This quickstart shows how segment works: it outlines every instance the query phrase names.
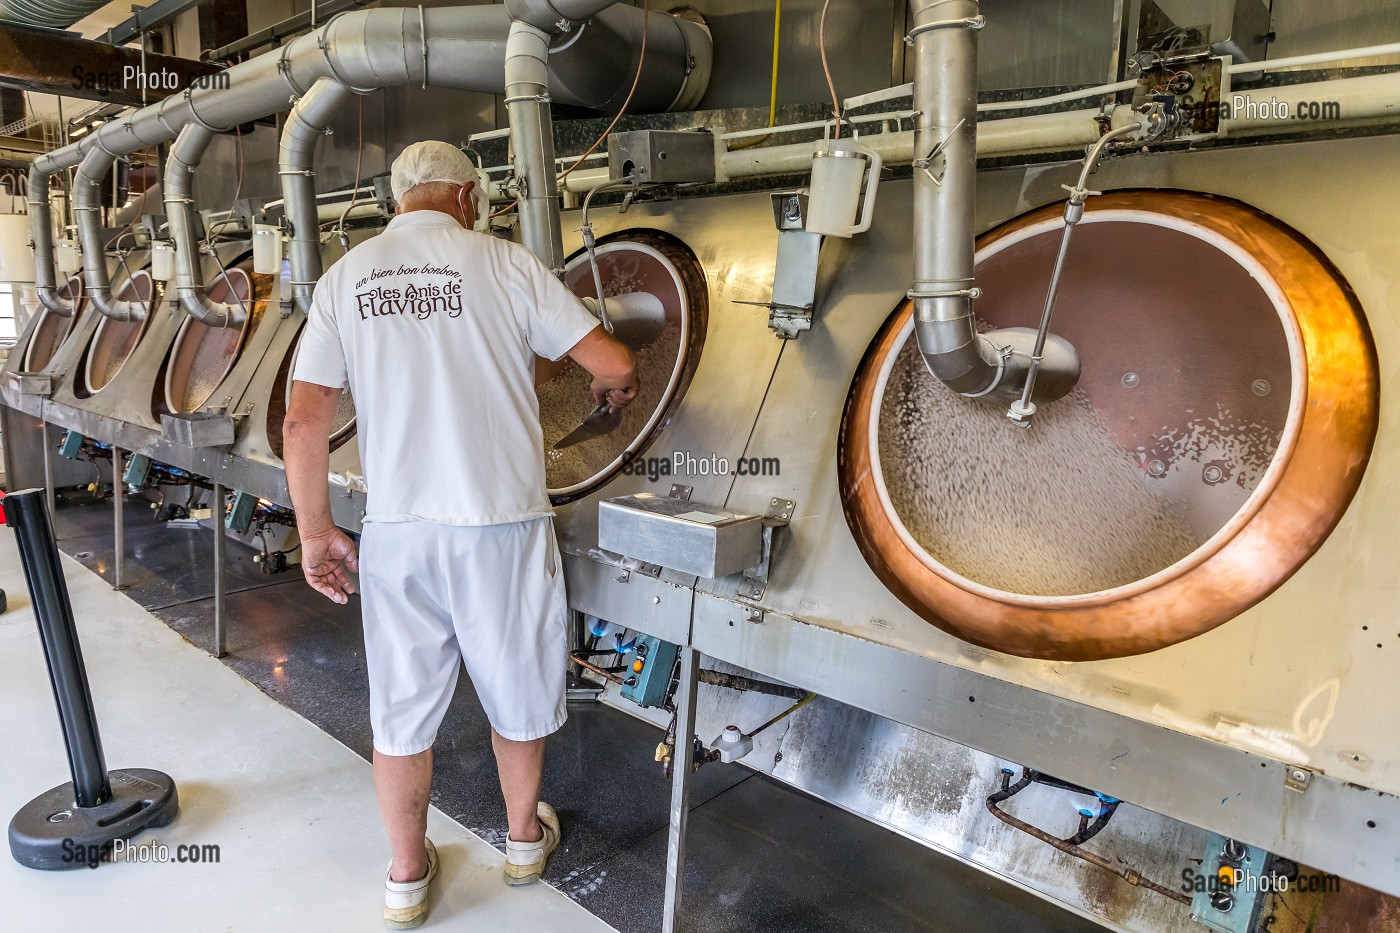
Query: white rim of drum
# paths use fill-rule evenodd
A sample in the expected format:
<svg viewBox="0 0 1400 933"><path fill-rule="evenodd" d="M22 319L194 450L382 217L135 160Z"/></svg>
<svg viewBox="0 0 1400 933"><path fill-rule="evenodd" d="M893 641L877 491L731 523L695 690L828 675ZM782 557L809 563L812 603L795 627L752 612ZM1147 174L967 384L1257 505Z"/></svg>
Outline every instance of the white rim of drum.
<svg viewBox="0 0 1400 933"><path fill-rule="evenodd" d="M592 486L601 477L609 475L621 465L623 461L635 455L649 440L658 423L667 412L685 369L688 342L691 330L691 310L688 293L676 267L663 253L648 245L624 239L616 239L599 245L595 252L600 255L621 250L644 253L659 262L670 277L681 302L681 329L679 350L666 387L648 421L617 457L582 481L563 487L547 488L549 496L571 496ZM565 274L582 264L588 263L588 257L585 251L565 265Z"/></svg>
<svg viewBox="0 0 1400 933"><path fill-rule="evenodd" d="M1027 607L1065 606L1102 597L1106 593L1129 595L1148 591L1204 562L1252 520L1290 457L1298 435L1307 389L1307 370L1299 326L1281 290L1265 267L1238 244L1194 223L1149 211L1115 209L1087 212L1079 223L1141 223L1166 228L1195 237L1219 250L1245 269L1267 298L1279 317L1288 347L1291 383L1289 405L1279 444L1258 484L1234 515L1207 540L1180 559L1150 575L1122 586L1071 595L1039 596L996 589L971 579L934 559L910 533L890 499L883 473L878 437L882 406L891 372L913 333L913 315L901 331L899 349L888 354L879 372L873 394L868 442L873 482L879 501L901 541L926 567L971 592ZM1063 218L1054 217L1018 230L975 252L976 265L1027 239L1063 230Z"/></svg>

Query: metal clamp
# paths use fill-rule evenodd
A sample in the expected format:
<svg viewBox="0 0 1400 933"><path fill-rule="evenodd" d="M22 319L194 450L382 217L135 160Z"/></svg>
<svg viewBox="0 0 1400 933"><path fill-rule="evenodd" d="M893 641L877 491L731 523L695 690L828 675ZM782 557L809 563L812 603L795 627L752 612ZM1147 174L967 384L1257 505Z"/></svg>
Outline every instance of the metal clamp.
<svg viewBox="0 0 1400 933"><path fill-rule="evenodd" d="M963 289L943 290L924 290L910 289L907 293L908 299L940 298L949 297L967 298L974 300L981 298L983 293L981 289L976 287Z"/></svg>
<svg viewBox="0 0 1400 933"><path fill-rule="evenodd" d="M762 598L766 590L773 560L776 553L778 540L776 534L778 530L787 527L795 510L796 505L795 501L775 497L770 500L770 508L763 518L762 541L762 559L759 564L744 571L743 577L737 592L739 597L755 601Z"/></svg>
<svg viewBox="0 0 1400 933"><path fill-rule="evenodd" d="M985 16L980 14L972 17L935 21L918 26L911 30L906 36L904 40L906 44L912 46L916 37L922 34L942 28L966 28L974 30L981 30L986 24Z"/></svg>

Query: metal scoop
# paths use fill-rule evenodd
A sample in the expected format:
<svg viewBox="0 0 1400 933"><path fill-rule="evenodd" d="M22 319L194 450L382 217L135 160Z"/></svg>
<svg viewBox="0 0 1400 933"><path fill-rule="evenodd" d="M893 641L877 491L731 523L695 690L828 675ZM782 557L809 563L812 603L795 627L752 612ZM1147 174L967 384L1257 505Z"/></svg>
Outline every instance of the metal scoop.
<svg viewBox="0 0 1400 933"><path fill-rule="evenodd" d="M655 340L667 325L664 306L658 297L646 292L632 292L606 298L598 309L606 330L634 351L640 351ZM621 424L622 411L609 412L610 405L605 402L588 414L578 426L552 446L551 450L561 450L610 433Z"/></svg>
<svg viewBox="0 0 1400 933"><path fill-rule="evenodd" d="M604 402L588 414L578 426L553 445L552 450L560 450L609 434L620 425L624 413L620 410L612 413L609 403Z"/></svg>

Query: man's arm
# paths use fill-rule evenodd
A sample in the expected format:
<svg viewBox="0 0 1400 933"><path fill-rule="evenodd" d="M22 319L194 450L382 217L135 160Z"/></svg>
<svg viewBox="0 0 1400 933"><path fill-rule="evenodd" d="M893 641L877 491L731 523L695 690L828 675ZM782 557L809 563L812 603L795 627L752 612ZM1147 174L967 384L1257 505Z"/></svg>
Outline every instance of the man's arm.
<svg viewBox="0 0 1400 933"><path fill-rule="evenodd" d="M592 390L597 404L608 403L612 412L620 411L636 398L639 388L639 379L636 370L636 357L628 347L598 326L593 329L568 351L567 355L594 376Z"/></svg>
<svg viewBox="0 0 1400 933"><path fill-rule="evenodd" d="M312 587L336 603L345 604L355 588L346 571L358 572L358 558L353 541L333 523L327 479L329 471L329 435L342 390L297 380L293 382L291 398L283 425L285 471L296 517L302 552L301 564L305 578Z"/></svg>

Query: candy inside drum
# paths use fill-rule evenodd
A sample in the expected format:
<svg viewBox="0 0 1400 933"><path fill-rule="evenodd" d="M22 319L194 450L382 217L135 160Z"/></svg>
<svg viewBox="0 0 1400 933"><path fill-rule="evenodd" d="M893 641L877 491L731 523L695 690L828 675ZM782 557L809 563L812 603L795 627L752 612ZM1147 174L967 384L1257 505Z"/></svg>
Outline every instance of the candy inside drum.
<svg viewBox="0 0 1400 933"><path fill-rule="evenodd" d="M86 389L91 393L99 392L113 380L134 351L145 331L157 302L152 300L158 289L147 271L139 269L119 284L113 291L114 298L119 301L141 303L145 312L138 321L122 321L104 317L96 329L89 348L84 372Z"/></svg>
<svg viewBox="0 0 1400 933"><path fill-rule="evenodd" d="M537 389L545 450L547 486L555 502L566 502L584 495L602 484L643 453L670 416L686 390L703 346L706 322L707 294L702 269L692 253L676 239L653 231L629 231L600 241L597 252L604 297L643 294L645 299L633 299L634 306L652 307L658 325L640 332L619 326L616 334L637 353L641 389L637 398L626 410L620 426L612 432L560 450L552 446L579 425L594 406L589 374L570 360ZM587 254L579 253L566 266L565 283L580 297L596 297L597 292Z"/></svg>
<svg viewBox="0 0 1400 933"><path fill-rule="evenodd" d="M1374 437L1377 393L1374 353L1363 318L1338 274L1296 233L1237 202L1177 192L1127 192L1096 198L1075 233L1061 283L1053 329L1077 347L1083 376L1071 396L1043 406L1028 431L1011 425L1003 406L961 398L929 374L917 349L908 302L893 314L858 373L842 429L842 485L847 517L869 563L890 589L928 621L976 644L1034 657L1080 659L1138 653L1195 635L1239 613L1279 585L1311 555L1339 519L1356 488ZM1063 226L1058 206L1015 219L979 241L977 315L986 328L1036 327ZM1315 403L1334 390L1342 417L1329 421Z"/></svg>

